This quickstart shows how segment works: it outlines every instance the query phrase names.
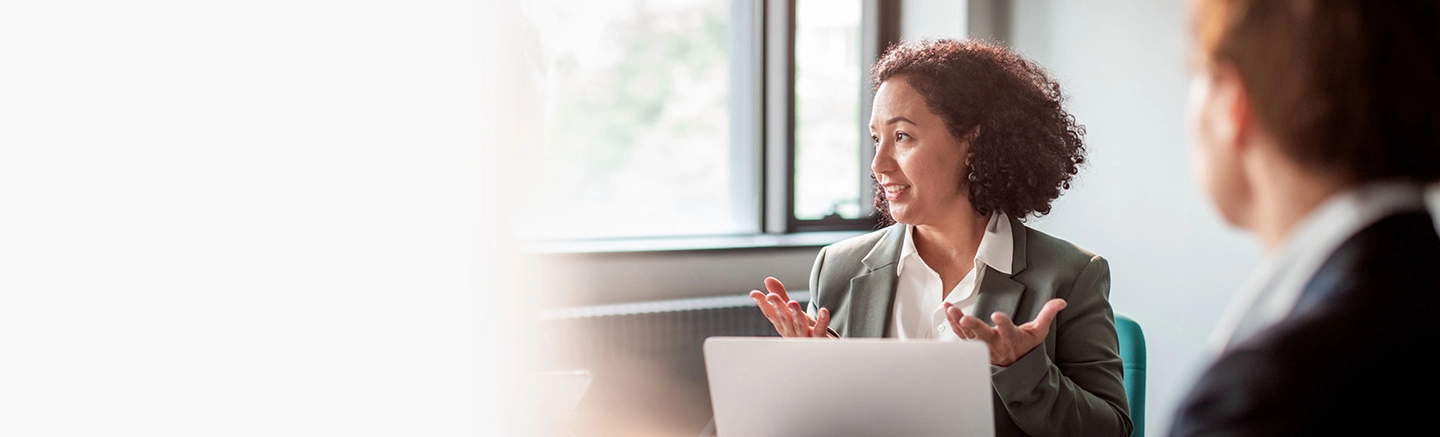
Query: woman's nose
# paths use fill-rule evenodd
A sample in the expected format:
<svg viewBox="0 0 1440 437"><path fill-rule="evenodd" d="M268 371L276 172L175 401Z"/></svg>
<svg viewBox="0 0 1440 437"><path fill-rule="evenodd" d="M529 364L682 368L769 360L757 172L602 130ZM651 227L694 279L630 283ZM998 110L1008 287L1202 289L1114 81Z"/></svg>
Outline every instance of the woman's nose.
<svg viewBox="0 0 1440 437"><path fill-rule="evenodd" d="M891 147L883 142L877 145L871 165L871 169L873 173L878 174L888 172L895 169L896 163L892 155Z"/></svg>

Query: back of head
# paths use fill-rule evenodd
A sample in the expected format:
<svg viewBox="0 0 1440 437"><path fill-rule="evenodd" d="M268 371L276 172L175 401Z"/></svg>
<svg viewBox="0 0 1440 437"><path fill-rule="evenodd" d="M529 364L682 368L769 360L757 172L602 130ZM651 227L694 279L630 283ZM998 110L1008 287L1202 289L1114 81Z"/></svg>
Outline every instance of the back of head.
<svg viewBox="0 0 1440 437"><path fill-rule="evenodd" d="M1337 175L1355 184L1383 179L1440 180L1440 0L1198 0L1193 3L1196 40L1203 62L1232 64L1242 77L1257 120L1279 141L1284 153L1301 165Z"/></svg>

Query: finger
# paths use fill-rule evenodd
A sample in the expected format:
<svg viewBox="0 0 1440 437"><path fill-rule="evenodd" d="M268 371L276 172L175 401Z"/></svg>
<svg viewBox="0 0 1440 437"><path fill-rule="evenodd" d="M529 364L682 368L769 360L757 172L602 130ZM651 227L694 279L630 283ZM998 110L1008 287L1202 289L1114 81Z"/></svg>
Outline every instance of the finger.
<svg viewBox="0 0 1440 437"><path fill-rule="evenodd" d="M792 326L796 333L801 336L810 336L810 322L809 318L803 311L799 303L792 300L787 303L787 308L792 316Z"/></svg>
<svg viewBox="0 0 1440 437"><path fill-rule="evenodd" d="M793 328L788 311L784 302L781 301L778 295L771 293L766 296L766 301L772 309L776 315L776 322L777 328L783 336L789 337L794 335Z"/></svg>
<svg viewBox="0 0 1440 437"><path fill-rule="evenodd" d="M973 326L968 326L963 322L967 317L962 310L952 305L953 310L953 319L957 333L962 338L971 340L978 339L979 336ZM988 327L985 327L983 322L978 325L980 329L988 331ZM947 320L952 315L947 313ZM974 319L973 316L968 318Z"/></svg>
<svg viewBox="0 0 1440 437"><path fill-rule="evenodd" d="M817 320L814 329L813 336L823 338L829 338L828 332L829 314L828 309L822 307L818 311Z"/></svg>
<svg viewBox="0 0 1440 437"><path fill-rule="evenodd" d="M1009 316L1002 312L996 312L992 314L991 318L995 325L995 331L1002 339L1012 339L1019 334L1019 330L1014 324L1012 320Z"/></svg>
<svg viewBox="0 0 1440 437"><path fill-rule="evenodd" d="M949 325L959 338L966 339L972 338L972 336L963 329L960 324L960 321L963 316L963 312L956 308L948 302L944 304L944 308L947 321Z"/></svg>
<svg viewBox="0 0 1440 437"><path fill-rule="evenodd" d="M778 294L783 301L790 301L791 299L788 295L784 286L779 280L773 277L767 277L764 282L767 290L771 293Z"/></svg>
<svg viewBox="0 0 1440 437"><path fill-rule="evenodd" d="M1031 322L1034 330L1035 331L1048 333L1050 325L1057 314L1067 306L1066 300L1056 298L1046 302L1037 316L1035 320Z"/></svg>
<svg viewBox="0 0 1440 437"><path fill-rule="evenodd" d="M761 310L765 317L773 322L776 318L773 307L766 300L766 295L758 290L752 290L750 297L755 301L757 306Z"/></svg>
<svg viewBox="0 0 1440 437"><path fill-rule="evenodd" d="M989 343L997 340L997 335L992 328L987 325L980 319L973 316L966 316L961 319L960 323L961 327L976 338Z"/></svg>
<svg viewBox="0 0 1440 437"><path fill-rule="evenodd" d="M784 330L781 326L781 320L774 308L767 300L764 294L754 289L751 293L752 300L754 300L764 316L773 324L778 334L784 335Z"/></svg>

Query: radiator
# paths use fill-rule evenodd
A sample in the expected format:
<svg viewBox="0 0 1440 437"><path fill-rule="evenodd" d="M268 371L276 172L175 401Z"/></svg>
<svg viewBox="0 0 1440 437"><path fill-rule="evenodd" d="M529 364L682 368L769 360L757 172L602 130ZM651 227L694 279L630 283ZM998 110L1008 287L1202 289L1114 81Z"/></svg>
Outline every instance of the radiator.
<svg viewBox="0 0 1440 437"><path fill-rule="evenodd" d="M553 309L541 313L549 365L556 369L581 369L591 371L595 379L577 411L578 428L598 429L594 432L576 432L582 435L620 435L637 433L627 427L639 422L654 425L657 421L671 429L693 429L697 434L709 419L710 403L702 350L704 339L713 336L776 336L775 330L747 295L742 295ZM809 292L790 292L792 299L808 304Z"/></svg>

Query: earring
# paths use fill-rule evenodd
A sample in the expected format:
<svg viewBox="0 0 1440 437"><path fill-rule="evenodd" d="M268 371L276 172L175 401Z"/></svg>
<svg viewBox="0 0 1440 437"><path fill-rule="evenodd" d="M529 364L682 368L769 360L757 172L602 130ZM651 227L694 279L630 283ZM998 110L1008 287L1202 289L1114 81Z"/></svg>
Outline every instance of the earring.
<svg viewBox="0 0 1440 437"><path fill-rule="evenodd" d="M969 181L973 182L977 182L978 178L972 169L968 177Z"/></svg>

